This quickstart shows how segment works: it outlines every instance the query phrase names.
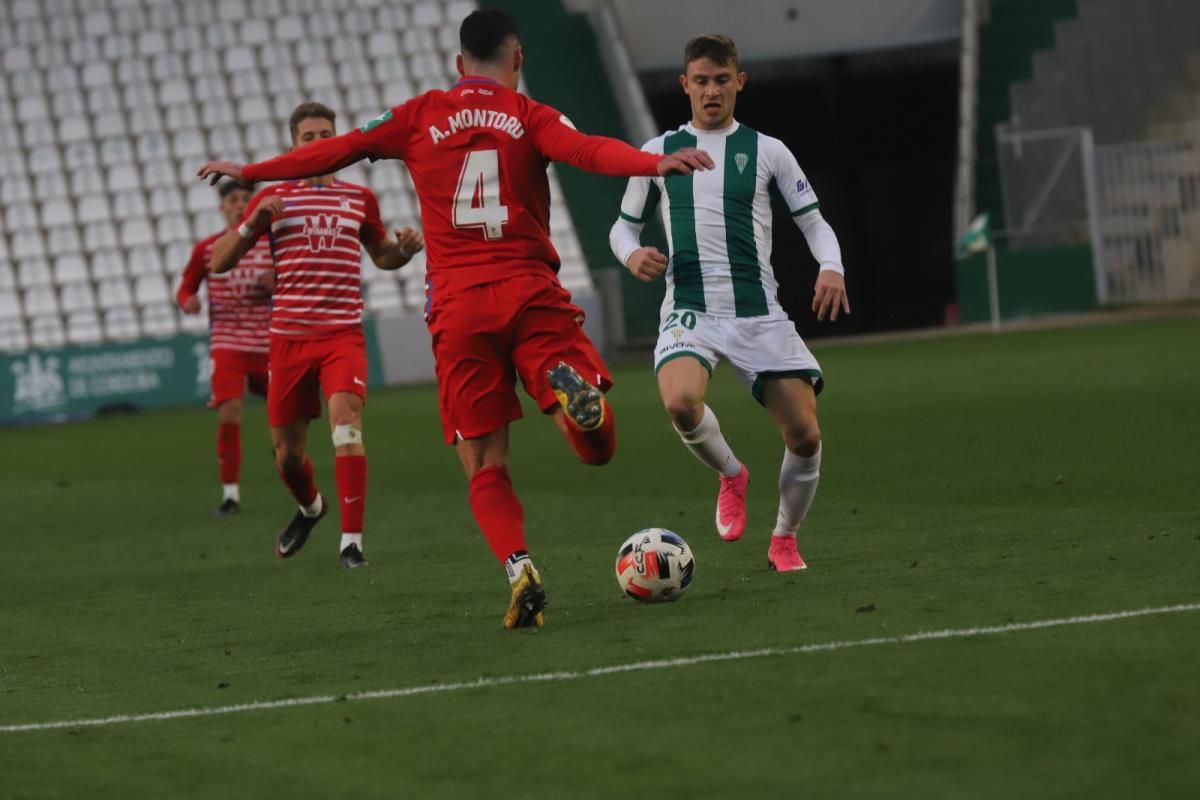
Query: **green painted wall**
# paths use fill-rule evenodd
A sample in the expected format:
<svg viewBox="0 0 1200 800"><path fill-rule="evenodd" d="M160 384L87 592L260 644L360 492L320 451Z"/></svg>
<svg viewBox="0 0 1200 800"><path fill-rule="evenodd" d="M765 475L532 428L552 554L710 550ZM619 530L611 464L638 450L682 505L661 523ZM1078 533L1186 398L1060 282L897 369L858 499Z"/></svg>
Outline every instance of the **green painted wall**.
<svg viewBox="0 0 1200 800"><path fill-rule="evenodd" d="M1091 248L1088 244L1058 248L997 252L997 271L1001 318L1011 320L1051 314L1089 311L1097 308ZM981 253L956 262L956 274L961 321L966 323L990 320L986 270L986 255Z"/></svg>

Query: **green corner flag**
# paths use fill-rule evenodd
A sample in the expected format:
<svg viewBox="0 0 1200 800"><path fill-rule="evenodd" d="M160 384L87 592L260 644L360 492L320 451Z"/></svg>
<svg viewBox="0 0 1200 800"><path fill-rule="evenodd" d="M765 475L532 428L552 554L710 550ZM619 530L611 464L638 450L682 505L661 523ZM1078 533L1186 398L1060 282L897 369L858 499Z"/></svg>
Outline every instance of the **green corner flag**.
<svg viewBox="0 0 1200 800"><path fill-rule="evenodd" d="M991 245L990 221L989 214L985 212L976 217L956 245L956 257L961 259L973 254L986 251Z"/></svg>

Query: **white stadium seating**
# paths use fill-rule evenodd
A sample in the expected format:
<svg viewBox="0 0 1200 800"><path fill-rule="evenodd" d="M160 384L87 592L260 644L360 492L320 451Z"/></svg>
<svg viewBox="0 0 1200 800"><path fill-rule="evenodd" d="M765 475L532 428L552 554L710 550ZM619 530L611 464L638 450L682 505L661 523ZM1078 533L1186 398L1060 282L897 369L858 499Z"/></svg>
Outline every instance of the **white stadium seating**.
<svg viewBox="0 0 1200 800"><path fill-rule="evenodd" d="M473 0L211 0L6 0L0 13L0 352L206 331L207 317L182 315L173 306L173 292L196 239L221 229L215 191L194 178L196 167L211 156L253 161L273 156L289 146L287 118L296 104L312 98L336 108L341 128L361 124L423 90L453 83L458 21L477 6ZM364 264L364 288L368 313L422 313L425 265L423 253L402 271L384 273ZM373 187L388 225L417 224L418 206L405 166L385 161L347 169L341 177ZM590 290L590 276L552 173L552 234L564 260L561 279L572 290Z"/></svg>

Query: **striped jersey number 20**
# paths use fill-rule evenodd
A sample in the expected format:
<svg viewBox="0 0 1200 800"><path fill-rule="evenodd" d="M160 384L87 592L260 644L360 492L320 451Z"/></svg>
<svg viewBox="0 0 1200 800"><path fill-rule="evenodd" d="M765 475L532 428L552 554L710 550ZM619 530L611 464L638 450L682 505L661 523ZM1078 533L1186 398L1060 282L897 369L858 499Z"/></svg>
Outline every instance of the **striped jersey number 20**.
<svg viewBox="0 0 1200 800"><path fill-rule="evenodd" d="M498 150L490 149L469 152L463 164L455 196L452 219L455 228L481 228L488 241L503 238L502 226L508 221L508 207L501 204Z"/></svg>

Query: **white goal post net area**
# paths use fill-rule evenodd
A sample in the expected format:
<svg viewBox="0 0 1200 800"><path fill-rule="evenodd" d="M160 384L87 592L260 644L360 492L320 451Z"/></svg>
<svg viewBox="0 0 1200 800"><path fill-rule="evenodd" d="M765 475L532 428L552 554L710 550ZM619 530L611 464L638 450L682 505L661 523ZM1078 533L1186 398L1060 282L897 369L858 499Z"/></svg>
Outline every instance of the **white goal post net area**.
<svg viewBox="0 0 1200 800"><path fill-rule="evenodd" d="M1043 248L1091 243L1098 303L1108 305L1168 302L1200 298L1200 140L1095 145L1088 127L1024 131L1001 126L996 130L1004 208L1004 228L997 237L1013 249Z"/></svg>

